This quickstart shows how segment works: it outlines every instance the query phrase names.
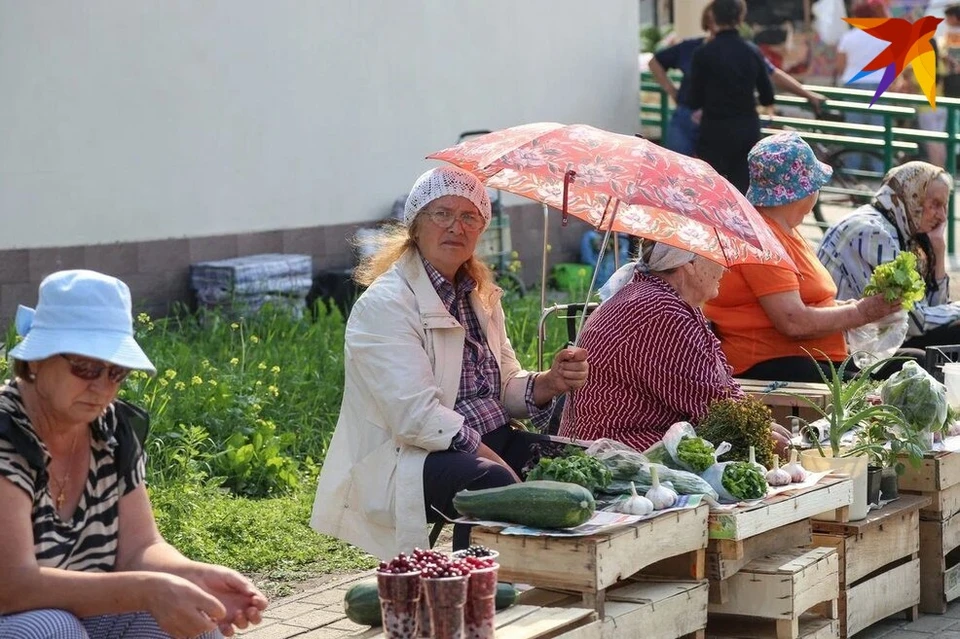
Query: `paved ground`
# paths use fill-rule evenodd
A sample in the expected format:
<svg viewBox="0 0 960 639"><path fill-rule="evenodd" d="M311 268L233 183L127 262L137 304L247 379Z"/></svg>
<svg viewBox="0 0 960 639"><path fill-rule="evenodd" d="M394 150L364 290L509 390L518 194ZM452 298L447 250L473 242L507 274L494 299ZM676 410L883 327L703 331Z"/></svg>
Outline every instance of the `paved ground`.
<svg viewBox="0 0 960 639"><path fill-rule="evenodd" d="M350 585L359 580L371 578L372 571L357 575L347 576L311 590L276 601L267 612L265 621L254 629L240 634L245 639L285 639L293 637L300 639L345 639L368 628L352 623L343 614L343 597ZM854 636L858 639L960 639L960 599L950 607L945 615L924 615L911 624L900 618L893 618L882 621Z"/></svg>

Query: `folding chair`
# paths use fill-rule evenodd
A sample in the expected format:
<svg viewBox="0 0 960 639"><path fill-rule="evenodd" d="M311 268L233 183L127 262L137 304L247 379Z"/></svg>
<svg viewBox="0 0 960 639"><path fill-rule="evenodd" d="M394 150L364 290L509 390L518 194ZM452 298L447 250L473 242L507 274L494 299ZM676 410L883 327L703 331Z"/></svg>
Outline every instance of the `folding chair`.
<svg viewBox="0 0 960 639"><path fill-rule="evenodd" d="M942 367L945 363L960 361L960 345L941 345L939 346L929 346L925 348L925 370L941 383L945 382Z"/></svg>

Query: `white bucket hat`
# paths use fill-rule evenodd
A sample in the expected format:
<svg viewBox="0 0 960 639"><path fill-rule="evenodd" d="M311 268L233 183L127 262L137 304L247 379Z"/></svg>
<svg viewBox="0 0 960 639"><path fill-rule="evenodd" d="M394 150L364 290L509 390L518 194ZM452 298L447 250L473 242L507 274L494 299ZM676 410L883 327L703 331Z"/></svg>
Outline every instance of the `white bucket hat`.
<svg viewBox="0 0 960 639"><path fill-rule="evenodd" d="M127 368L143 370L155 375L155 367L134 339L133 333L131 296L128 286L117 278L88 270L67 270L51 274L40 283L37 310L20 305L16 315L16 329L24 339L8 353L10 357L25 361L34 361L60 354L74 354L97 359Z"/></svg>
<svg viewBox="0 0 960 639"><path fill-rule="evenodd" d="M484 185L475 175L461 168L450 166L442 166L427 171L420 176L414 184L407 198L404 210L404 223L409 226L419 212L431 202L443 196L452 195L463 197L473 203L485 221L484 230L489 226L492 214L490 198Z"/></svg>

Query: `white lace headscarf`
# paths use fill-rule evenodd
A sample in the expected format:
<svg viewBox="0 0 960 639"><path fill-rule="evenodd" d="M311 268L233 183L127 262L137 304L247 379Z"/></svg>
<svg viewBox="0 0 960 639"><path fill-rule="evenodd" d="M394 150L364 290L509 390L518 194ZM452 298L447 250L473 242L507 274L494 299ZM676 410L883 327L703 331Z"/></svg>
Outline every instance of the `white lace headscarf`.
<svg viewBox="0 0 960 639"><path fill-rule="evenodd" d="M407 226L411 225L416 215L431 202L443 196L452 195L463 197L475 205L479 213L485 221L484 231L489 226L492 215L490 198L484 185L475 175L461 168L452 166L442 166L425 171L414 184L406 200L404 211L404 222Z"/></svg>
<svg viewBox="0 0 960 639"><path fill-rule="evenodd" d="M662 243L644 241L641 260L629 262L616 271L600 289L598 294L603 302L609 299L618 291L631 281L636 272L645 272L654 273L670 271L693 261L698 256L691 252Z"/></svg>

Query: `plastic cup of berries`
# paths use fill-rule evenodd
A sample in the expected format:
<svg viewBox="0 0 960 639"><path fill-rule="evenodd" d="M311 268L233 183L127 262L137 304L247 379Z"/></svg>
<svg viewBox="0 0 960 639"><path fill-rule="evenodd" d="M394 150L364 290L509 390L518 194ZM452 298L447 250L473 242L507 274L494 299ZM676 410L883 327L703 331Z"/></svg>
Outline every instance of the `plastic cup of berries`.
<svg viewBox="0 0 960 639"><path fill-rule="evenodd" d="M464 639L464 609L467 601L469 566L460 560L453 559L445 564L429 567L422 572L422 581L430 612L430 620L433 639Z"/></svg>
<svg viewBox="0 0 960 639"><path fill-rule="evenodd" d="M497 575L499 566L492 558L471 557L462 560L471 568L468 578L468 596L464 611L465 625L465 639L495 639L495 617L496 613L495 600L498 580Z"/></svg>
<svg viewBox="0 0 960 639"><path fill-rule="evenodd" d="M384 633L387 639L418 639L418 625L419 603L421 596L421 573L418 566L410 557L402 553L389 562L382 562L376 572Z"/></svg>
<svg viewBox="0 0 960 639"><path fill-rule="evenodd" d="M462 559L468 557L490 558L496 561L499 556L499 551L480 545L472 545L466 549L460 550L453 553L453 557Z"/></svg>
<svg viewBox="0 0 960 639"><path fill-rule="evenodd" d="M412 554L413 558L417 563L422 575L424 570L448 562L450 558L446 553L435 550L426 550L415 548ZM425 594L422 594L420 599L419 608L419 636L422 638L431 638L431 628L429 608Z"/></svg>

